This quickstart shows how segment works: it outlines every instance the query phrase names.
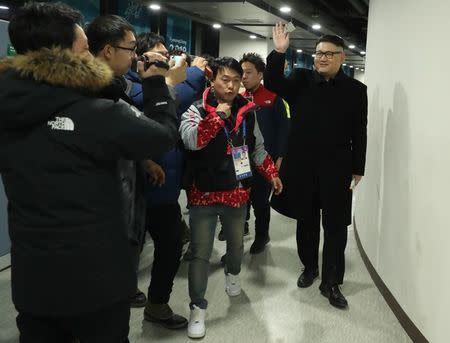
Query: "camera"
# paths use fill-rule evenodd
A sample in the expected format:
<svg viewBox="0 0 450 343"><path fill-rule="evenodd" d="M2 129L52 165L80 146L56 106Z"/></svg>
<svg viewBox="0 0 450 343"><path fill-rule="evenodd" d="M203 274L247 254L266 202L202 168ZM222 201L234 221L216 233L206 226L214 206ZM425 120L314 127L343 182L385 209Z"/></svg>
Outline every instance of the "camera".
<svg viewBox="0 0 450 343"><path fill-rule="evenodd" d="M195 56L189 54L181 50L172 50L170 58L174 60L175 60L176 65L178 65L181 58L181 55L186 55L186 62L188 66L189 67L190 67L192 62L195 57Z"/></svg>
<svg viewBox="0 0 450 343"><path fill-rule="evenodd" d="M144 70L146 71L151 65L155 65L157 67L162 68L167 70L171 67L169 67L169 64L164 61L159 60L155 60L151 61L148 56L144 55L142 55L138 57L138 61L140 61L144 62Z"/></svg>

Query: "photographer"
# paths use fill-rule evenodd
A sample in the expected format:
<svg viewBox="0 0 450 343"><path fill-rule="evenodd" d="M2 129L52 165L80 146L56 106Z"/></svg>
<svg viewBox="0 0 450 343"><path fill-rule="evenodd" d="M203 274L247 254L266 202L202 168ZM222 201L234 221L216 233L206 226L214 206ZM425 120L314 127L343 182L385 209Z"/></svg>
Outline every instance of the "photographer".
<svg viewBox="0 0 450 343"><path fill-rule="evenodd" d="M155 249L153 266L151 272L151 280L148 290L148 303L144 311L144 318L149 321L156 322L169 329L178 329L187 326L187 319L183 317L173 313L168 303L172 289L174 279L179 267L183 243L183 229L181 211L178 201L181 185L183 157L181 147L177 147L161 156L155 156L153 164L149 169L152 179L152 184L146 184L147 228L154 242ZM178 104L177 114L181 115L195 100L197 95L204 85L206 61L200 58L195 59L192 67L187 68L183 55L178 62L172 61L172 67L169 71L166 80L169 87L174 87L175 94ZM137 55L149 54L156 54L169 58L164 39L158 35L150 32L139 34L137 38ZM142 85L136 74L131 71L127 74L128 79L133 81L133 90L132 97L137 107L142 106L141 97Z"/></svg>
<svg viewBox="0 0 450 343"><path fill-rule="evenodd" d="M12 285L13 301L18 312L17 325L20 332L20 342L72 342L74 338L82 342L111 343L128 342L130 310L128 296L136 287L136 280L132 267L129 244L124 228L123 206L117 174L118 159L139 160L164 152L174 146L177 138L174 104L164 83L165 71L154 66L144 72L142 63L138 65L145 89L152 88L152 93L145 92L145 113L154 120L138 114L126 103L97 98L98 92L112 82L111 68L92 57L88 50L87 38L79 24L81 17L79 12L63 4L31 3L19 9L9 23L9 34L18 56L0 62L0 138L0 170L8 199L9 230L11 239Z"/></svg>

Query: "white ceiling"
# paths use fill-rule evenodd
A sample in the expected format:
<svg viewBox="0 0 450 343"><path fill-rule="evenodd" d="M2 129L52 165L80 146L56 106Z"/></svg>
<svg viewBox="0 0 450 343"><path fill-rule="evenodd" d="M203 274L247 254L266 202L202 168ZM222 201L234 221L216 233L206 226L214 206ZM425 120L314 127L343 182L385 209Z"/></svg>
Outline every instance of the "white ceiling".
<svg viewBox="0 0 450 343"><path fill-rule="evenodd" d="M285 21L282 17L268 12L248 2L225 2L203 1L168 1L167 3L174 8L190 14L195 18L203 19L203 21L212 24L216 22L265 37L271 37L272 33L272 27L276 22ZM311 53L315 50L315 42L318 38L320 34L315 34L312 30L310 31L298 27L291 35L291 47L295 49L302 49L304 52ZM364 57L351 51L347 51L347 61L357 66L364 66ZM304 14L293 11L290 15L308 25L313 25L313 20ZM281 6L282 1L274 0L270 0L266 2L274 6ZM334 33L327 28L322 28L321 33ZM278 13L274 10L273 13Z"/></svg>

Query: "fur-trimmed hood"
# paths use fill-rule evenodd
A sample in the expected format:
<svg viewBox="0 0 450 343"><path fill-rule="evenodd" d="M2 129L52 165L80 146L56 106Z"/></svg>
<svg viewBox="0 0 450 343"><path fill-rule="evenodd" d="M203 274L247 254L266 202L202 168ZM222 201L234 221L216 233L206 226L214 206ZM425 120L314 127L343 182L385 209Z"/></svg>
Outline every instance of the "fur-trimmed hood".
<svg viewBox="0 0 450 343"><path fill-rule="evenodd" d="M81 56L73 54L70 50L57 48L51 49L44 49L5 59L0 62L0 128L18 128L37 125L47 120L57 112L63 110L87 95L99 94L99 92L111 83L113 76L111 69L104 63L90 56Z"/></svg>
<svg viewBox="0 0 450 343"><path fill-rule="evenodd" d="M59 86L96 92L109 85L114 75L108 65L90 56L80 56L73 53L67 49L56 48L50 49L45 48L40 50L17 56L0 61L0 74L8 70L13 70L18 73L21 77L27 78L31 78L39 82L44 82L54 86Z"/></svg>

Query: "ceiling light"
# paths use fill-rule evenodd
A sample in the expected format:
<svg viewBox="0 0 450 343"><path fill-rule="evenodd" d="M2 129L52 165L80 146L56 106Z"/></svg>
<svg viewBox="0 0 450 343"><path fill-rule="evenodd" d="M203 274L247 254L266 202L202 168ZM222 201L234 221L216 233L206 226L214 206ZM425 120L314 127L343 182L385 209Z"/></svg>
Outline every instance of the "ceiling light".
<svg viewBox="0 0 450 343"><path fill-rule="evenodd" d="M0 9L3 10L9 10L9 7L4 5L0 5Z"/></svg>
<svg viewBox="0 0 450 343"><path fill-rule="evenodd" d="M344 66L347 66L347 64L345 63L341 64Z"/></svg>
<svg viewBox="0 0 450 343"><path fill-rule="evenodd" d="M351 44L348 46L350 49L354 49L355 47L355 45Z"/></svg>
<svg viewBox="0 0 450 343"><path fill-rule="evenodd" d="M367 53L365 51L361 51L360 53L361 55L365 55Z"/></svg>
<svg viewBox="0 0 450 343"><path fill-rule="evenodd" d="M351 65L350 68L354 68L355 67Z"/></svg>
<svg viewBox="0 0 450 343"><path fill-rule="evenodd" d="M298 54L299 53L302 53L302 49L297 49Z"/></svg>
<svg viewBox="0 0 450 343"><path fill-rule="evenodd" d="M249 38L251 39L255 39L258 37L255 35L250 35Z"/></svg>
<svg viewBox="0 0 450 343"><path fill-rule="evenodd" d="M361 69L362 72L366 71L364 70L366 69Z"/></svg>
<svg viewBox="0 0 450 343"><path fill-rule="evenodd" d="M161 6L157 4L151 4L149 7L150 9L156 11L161 9Z"/></svg>
<svg viewBox="0 0 450 343"><path fill-rule="evenodd" d="M316 54L314 54L310 55L314 58L316 57Z"/></svg>
<svg viewBox="0 0 450 343"><path fill-rule="evenodd" d="M359 67L354 68L357 70L359 70Z"/></svg>
<svg viewBox="0 0 450 343"><path fill-rule="evenodd" d="M314 30L318 30L321 29L321 25L319 24L316 24L312 25L312 27Z"/></svg>
<svg viewBox="0 0 450 343"><path fill-rule="evenodd" d="M287 13L291 12L291 8L287 6L284 6L280 8L280 11L283 13Z"/></svg>
<svg viewBox="0 0 450 343"><path fill-rule="evenodd" d="M215 23L214 25L213 23L213 28L216 29L220 29L222 27L221 24Z"/></svg>

